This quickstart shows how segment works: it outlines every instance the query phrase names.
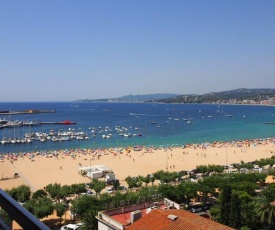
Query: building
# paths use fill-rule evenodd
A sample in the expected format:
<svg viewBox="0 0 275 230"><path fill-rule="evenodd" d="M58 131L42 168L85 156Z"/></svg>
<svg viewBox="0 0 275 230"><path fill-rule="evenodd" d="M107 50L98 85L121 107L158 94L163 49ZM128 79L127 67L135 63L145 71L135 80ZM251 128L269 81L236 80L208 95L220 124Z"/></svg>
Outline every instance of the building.
<svg viewBox="0 0 275 230"><path fill-rule="evenodd" d="M97 217L98 221L98 230L138 230L142 229L149 230L173 229L198 230L202 229L221 230L228 230L233 229L201 216L181 209L180 205L166 198L162 199L161 194L157 194L147 198L143 197L135 204L128 205L130 201L121 201L120 204L110 204L106 206L107 210L99 212ZM116 205L117 208L113 208Z"/></svg>
<svg viewBox="0 0 275 230"><path fill-rule="evenodd" d="M173 229L182 230L232 230L234 229L229 227L200 216L196 214L183 210L169 209L157 209L152 211L142 218L138 220L126 229L129 230L142 230L140 229L149 230L175 230Z"/></svg>
<svg viewBox="0 0 275 230"><path fill-rule="evenodd" d="M87 177L92 178L90 179L97 178L95 179L101 178L106 176L107 174L112 173L112 169L104 165L96 165L94 166L81 167L78 169L78 173L80 174L84 174L82 173L85 172Z"/></svg>

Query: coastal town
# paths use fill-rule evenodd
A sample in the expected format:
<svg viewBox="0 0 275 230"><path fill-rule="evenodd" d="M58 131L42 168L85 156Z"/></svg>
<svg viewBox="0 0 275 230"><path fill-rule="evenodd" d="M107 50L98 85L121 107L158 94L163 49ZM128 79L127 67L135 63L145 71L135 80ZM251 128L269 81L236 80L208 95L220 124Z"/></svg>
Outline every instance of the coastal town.
<svg viewBox="0 0 275 230"><path fill-rule="evenodd" d="M72 0L44 1L0 1L0 75L1 79L0 102L0 230L275 230L275 44L275 0L235 0L231 1L203 0L138 0L76 1Z"/></svg>
<svg viewBox="0 0 275 230"><path fill-rule="evenodd" d="M154 195L147 201L141 197L134 206L121 200L119 204L105 203L99 208L100 212L95 216L98 222L99 229L103 229L107 222L109 227L119 226L121 230L137 225L139 221L146 220L148 214L158 209L171 210L170 214L185 215L191 215L184 212L194 213L189 218L207 218L196 220L203 224L209 217L213 222L206 221L211 227L217 225L215 229L222 229L220 225L213 221L214 215L210 210L218 205L214 200L218 199L220 193L212 193L207 200L208 206L203 206L204 195L194 196L191 203L182 202L165 192L169 186L176 188L190 183L198 189L200 184L215 177L225 177L225 182L231 178L237 178L241 175L252 175L256 179L258 175L264 178L264 184L272 186L275 178L272 174L274 169L275 143L274 138L268 138L234 142L222 142L194 144L183 146L170 146L162 147L158 146L150 147L142 146L138 149L132 148L78 149L54 151L40 151L16 154L8 154L1 157L1 168L2 178L0 182L1 188L9 191L23 184L29 187L30 191L34 194L44 188L49 192L49 185L70 186L77 183L86 184L79 195L69 196L65 199L68 203L70 208L61 217L64 221L63 226L81 226L79 217L72 215L79 202L83 199L106 199L102 197L115 197L122 193L125 197L133 192L137 194L139 190L147 189L157 191L158 195ZM139 217L131 222L123 221L119 217L139 210L143 210ZM104 184L99 191L96 186L97 180ZM163 176L174 175L175 182ZM261 191L261 186L256 186L259 190L254 196ZM40 179L46 171L48 176ZM122 206L125 210L125 214L121 213ZM95 186L88 187L91 182ZM50 223L46 217L45 223ZM214 172L209 168L213 166ZM138 205L138 209L132 209ZM176 212L172 210L183 210ZM27 207L27 203L22 205Z"/></svg>

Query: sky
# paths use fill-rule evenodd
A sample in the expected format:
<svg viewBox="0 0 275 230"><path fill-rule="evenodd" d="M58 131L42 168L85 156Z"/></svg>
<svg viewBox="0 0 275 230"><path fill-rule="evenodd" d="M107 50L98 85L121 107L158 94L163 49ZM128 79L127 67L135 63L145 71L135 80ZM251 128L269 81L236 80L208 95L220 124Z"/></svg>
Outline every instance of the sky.
<svg viewBox="0 0 275 230"><path fill-rule="evenodd" d="M80 99L92 99L115 98L131 94L138 95L160 93L191 94L201 94L241 88L275 88L275 0L121 0L0 0L0 102L13 102L72 101Z"/></svg>

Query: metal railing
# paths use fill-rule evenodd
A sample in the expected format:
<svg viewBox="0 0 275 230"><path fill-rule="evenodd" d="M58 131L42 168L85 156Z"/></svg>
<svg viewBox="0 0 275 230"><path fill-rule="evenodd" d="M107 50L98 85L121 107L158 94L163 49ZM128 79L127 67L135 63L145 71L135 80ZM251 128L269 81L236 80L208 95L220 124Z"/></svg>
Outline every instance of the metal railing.
<svg viewBox="0 0 275 230"><path fill-rule="evenodd" d="M4 209L11 219L16 221L24 230L49 230L49 227L48 227L31 213L23 207L16 201L5 192L1 189L0 190L0 205L2 209ZM1 230L1 225L0 228Z"/></svg>

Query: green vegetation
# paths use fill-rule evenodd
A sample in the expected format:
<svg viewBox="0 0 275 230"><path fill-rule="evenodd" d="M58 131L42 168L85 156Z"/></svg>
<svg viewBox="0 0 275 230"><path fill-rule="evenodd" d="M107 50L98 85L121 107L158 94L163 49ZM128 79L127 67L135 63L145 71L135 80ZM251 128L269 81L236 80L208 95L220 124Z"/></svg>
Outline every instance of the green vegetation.
<svg viewBox="0 0 275 230"><path fill-rule="evenodd" d="M200 202L204 210L209 210L212 219L221 223L237 229L248 229L252 230L265 229L274 229L275 219L275 208L272 204L275 200L275 183L265 184L266 173L251 172L245 173L222 173L221 166L209 165L207 166L199 166L195 169L198 173L181 171L177 173L160 170L150 175L133 177L129 176L124 180L127 182L129 190L116 190L111 194L102 192L106 185L104 181L94 179L89 185L81 184L66 185L62 186L56 183L47 185L44 190L39 190L31 195L30 188L24 185L7 191L15 200L22 203L25 208L39 218L47 217L55 211L61 224L63 215L68 208L83 224L81 229L97 229L96 221L95 217L99 211L154 200L156 194L161 194L161 197L165 197L182 205L182 209L191 210L193 201ZM268 159L264 159L254 162L260 165L274 165L274 157ZM95 191L96 195L87 193L91 188ZM243 167L250 164L241 163L235 165ZM274 170L270 170L268 175L274 175ZM76 198L72 200L69 198L73 193ZM118 189L119 182L114 185Z"/></svg>
<svg viewBox="0 0 275 230"><path fill-rule="evenodd" d="M228 103L230 99L231 100L237 100L235 101L242 103L244 99L245 100L251 100L256 102L260 102L260 101L269 99L275 97L275 89L246 89L242 88L244 89L238 89L227 91L217 92L213 93L209 93L201 95L183 95L167 98L165 99L153 100L149 102L166 103Z"/></svg>

